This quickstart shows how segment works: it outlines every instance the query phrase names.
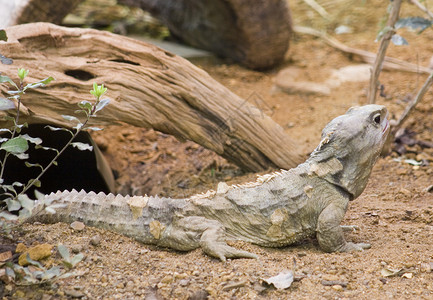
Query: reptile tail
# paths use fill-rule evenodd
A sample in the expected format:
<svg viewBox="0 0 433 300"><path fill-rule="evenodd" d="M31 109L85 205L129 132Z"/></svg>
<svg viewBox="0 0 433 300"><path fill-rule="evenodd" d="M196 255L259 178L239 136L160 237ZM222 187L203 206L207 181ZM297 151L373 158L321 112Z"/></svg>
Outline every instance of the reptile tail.
<svg viewBox="0 0 433 300"><path fill-rule="evenodd" d="M147 244L156 244L155 234L151 231L150 227L156 222L164 224L171 224L174 215L176 210L184 205L185 201L167 198L140 196L127 196L90 192L72 190L68 191L53 193L45 196L44 202L48 201L52 201L50 205L55 209L55 213L51 213L44 209L42 202L37 203L33 215L29 221L37 221L45 223L51 223L62 222L69 223L75 221L80 221L89 226L105 229L130 237Z"/></svg>

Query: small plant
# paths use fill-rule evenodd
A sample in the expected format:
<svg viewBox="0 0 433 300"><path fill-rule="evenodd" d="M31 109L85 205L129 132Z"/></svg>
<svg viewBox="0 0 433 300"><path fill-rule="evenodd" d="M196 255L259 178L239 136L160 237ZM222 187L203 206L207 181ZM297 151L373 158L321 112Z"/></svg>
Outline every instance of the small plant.
<svg viewBox="0 0 433 300"><path fill-rule="evenodd" d="M92 146L87 144L74 141L80 131L88 129L91 130L100 130L99 128L88 126L89 119L95 117L97 112L104 108L109 103L109 99L101 99L108 89L101 85L94 83L93 88L90 92L95 98L94 102L84 101L78 103L79 109L75 112L85 114L84 121L74 116L66 115L61 116L65 119L75 123L72 130L47 125L46 127L53 131L66 131L70 133L71 137L61 150L49 147L44 147L40 138L30 136L26 134L21 134L22 128L27 127L27 123L19 124L21 104L21 97L25 94L28 89L34 89L46 86L55 78L49 77L39 81L25 85L24 82L30 71L23 69L18 69L19 84L17 84L7 76L0 76L0 83L9 83L13 89L8 91L9 98L0 98L0 110L8 110L15 113L14 117L7 116L6 118L13 122L12 128L0 128L0 132L9 136L0 138L0 152L5 153L0 162L0 202L2 210L0 213L0 228L8 234L13 223L21 224L32 215L35 202L29 198L26 193L31 186L41 187L40 179L52 165L57 165L58 158L64 151L70 145L80 150L93 150ZM40 168L39 175L25 183L17 182L6 184L3 177L4 171L7 166L7 161L10 154L24 161L25 165L30 168ZM38 163L30 163L27 151L29 148L29 143L35 144L35 149L41 149L54 152L55 153L51 161L45 167ZM53 214L58 204L45 203L43 195L36 192L36 197L38 201L38 209L45 209Z"/></svg>
<svg viewBox="0 0 433 300"><path fill-rule="evenodd" d="M46 127L53 131L66 131L70 133L71 137L61 150L42 146L42 140L36 137L32 137L26 134L21 134L22 128L27 127L27 123L19 124L21 104L21 98L27 90L43 87L50 83L55 78L49 77L39 81L25 85L24 82L30 71L23 69L18 69L19 84L15 82L7 76L0 76L0 83L9 83L13 89L6 92L10 97L0 99L0 110L6 110L16 113L14 117L7 116L6 119L13 122L12 128L1 128L0 133L9 137L0 137L0 151L4 154L0 161L0 231L10 236L10 232L13 227L21 224L40 211L45 210L54 214L56 209L64 204L53 204L52 200L48 202L40 192L35 192L37 203L29 198L26 193L31 186L39 187L41 184L40 179L52 165L57 165L57 160L64 151L70 145L80 150L92 150L92 146L87 144L73 141L82 130L100 130L99 128L88 126L88 121L109 103L109 99L101 99L108 89L103 86L94 83L93 88L90 92L96 101L81 101L78 105L79 109L75 113L84 114L84 122L75 116L65 115L61 117L74 123L73 129L60 128L48 125ZM40 284L71 276L72 274L64 271L58 265L47 269L40 262L32 260L27 254L27 260L31 266L25 267L11 263L6 263L5 274L10 280L20 285L27 285ZM26 183L16 182L6 185L3 177L4 171L7 166L7 159L12 155L24 161L25 165L30 168L40 168L40 174ZM34 144L36 149L41 149L54 152L52 160L45 166L35 163L30 163L28 153L29 143ZM82 253L71 257L66 246L59 245L58 250L67 269L71 269L84 258Z"/></svg>
<svg viewBox="0 0 433 300"><path fill-rule="evenodd" d="M54 266L48 269L43 266L40 262L31 259L29 254L27 254L26 259L29 265L25 267L10 262L6 263L5 270L5 274L10 282L11 280L18 285L30 285L47 283L51 283L56 280L66 278L75 274L66 271L58 266ZM69 271L74 267L83 259L84 255L80 253L72 257L70 257L69 251L66 246L59 244L57 249L63 260L63 263Z"/></svg>

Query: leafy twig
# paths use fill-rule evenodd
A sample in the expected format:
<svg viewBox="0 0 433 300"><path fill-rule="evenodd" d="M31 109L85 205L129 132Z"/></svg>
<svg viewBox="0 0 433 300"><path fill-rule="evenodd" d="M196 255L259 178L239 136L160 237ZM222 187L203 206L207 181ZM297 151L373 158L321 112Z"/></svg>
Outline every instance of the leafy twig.
<svg viewBox="0 0 433 300"><path fill-rule="evenodd" d="M427 14L432 20L433 18L433 13L431 12L423 5L417 0L410 0L410 2L411 2L421 10Z"/></svg>
<svg viewBox="0 0 433 300"><path fill-rule="evenodd" d="M367 63L372 64L376 57L375 53L364 50L351 47L346 45L342 43L336 39L330 36L325 33L312 28L301 26L294 26L293 30L295 33L312 35L320 38L324 40L328 45L337 49L343 52L352 56L357 56L363 61ZM423 73L430 74L431 69L404 61L392 57L386 56L383 63L383 69L386 69L402 71L418 73Z"/></svg>
<svg viewBox="0 0 433 300"><path fill-rule="evenodd" d="M395 136L396 132L400 129L402 125L406 120L411 112L422 98L423 98L425 94L432 85L433 83L433 72L432 72L425 82L424 84L418 92L415 98L409 103L405 109L405 110L397 121L392 127L391 132L392 136Z"/></svg>
<svg viewBox="0 0 433 300"><path fill-rule="evenodd" d="M370 82L368 94L368 103L375 103L379 84L378 78L381 71L387 48L390 42L392 37L395 33L394 26L398 19L402 0L394 0L392 6L389 18L383 35L381 41L379 48L378 55L377 55L372 69L372 73L370 78Z"/></svg>

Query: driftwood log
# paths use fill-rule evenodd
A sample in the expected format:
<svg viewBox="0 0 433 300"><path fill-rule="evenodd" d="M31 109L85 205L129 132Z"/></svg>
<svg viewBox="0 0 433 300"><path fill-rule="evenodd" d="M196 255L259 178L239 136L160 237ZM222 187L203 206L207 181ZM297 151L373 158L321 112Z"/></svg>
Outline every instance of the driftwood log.
<svg viewBox="0 0 433 300"><path fill-rule="evenodd" d="M270 68L282 62L289 45L289 40L292 34L290 11L286 0L262 0L258 1L240 0L205 0L201 1L191 0L120 0L119 2L133 6L137 6L151 13L160 20L168 27L172 34L190 45L213 52L221 56L230 58L250 68L257 69Z"/></svg>
<svg viewBox="0 0 433 300"><path fill-rule="evenodd" d="M89 91L93 82L104 83L109 89L108 96L112 101L94 121L94 125L109 125L115 123L126 123L140 127L147 127L185 139L191 140L213 151L246 170L259 171L272 167L289 168L298 164L301 159L296 146L278 124L255 107L231 92L212 78L205 72L184 59L149 44L122 36L90 29L67 28L45 23L34 23L10 27L6 29L9 41L0 43L0 54L15 60L11 65L0 64L0 72L13 77L19 67L29 69L29 82L52 76L56 79L46 87L29 91L22 99L24 106L22 112L23 121L31 123L50 123L67 127L72 126L59 115L71 114L76 110L78 102L91 99ZM0 88L4 96L7 89L3 84Z"/></svg>
<svg viewBox="0 0 433 300"><path fill-rule="evenodd" d="M0 0L0 28L4 28L10 26L18 24L42 21L60 24L64 17L78 5L78 4L84 0L65 0L59 1L37 0Z"/></svg>

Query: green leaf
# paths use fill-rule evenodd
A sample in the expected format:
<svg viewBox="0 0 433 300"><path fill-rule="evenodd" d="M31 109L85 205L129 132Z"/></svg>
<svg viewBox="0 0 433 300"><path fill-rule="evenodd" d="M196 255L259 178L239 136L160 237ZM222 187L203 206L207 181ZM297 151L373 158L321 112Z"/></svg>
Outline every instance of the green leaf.
<svg viewBox="0 0 433 300"><path fill-rule="evenodd" d="M397 46L406 45L408 45L409 44L406 39L401 36L397 34L394 34L391 38L392 43Z"/></svg>
<svg viewBox="0 0 433 300"><path fill-rule="evenodd" d="M24 208L30 211L34 208L34 201L29 198L26 194L19 194L18 196L18 200L23 208Z"/></svg>
<svg viewBox="0 0 433 300"><path fill-rule="evenodd" d="M58 149L50 147L45 147L40 145L36 145L35 148L36 149L40 149L48 151L48 150L53 151L57 153L59 153Z"/></svg>
<svg viewBox="0 0 433 300"><path fill-rule="evenodd" d="M14 221L18 220L18 216L15 215L5 211L1 211L0 214L0 218L3 218L8 221Z"/></svg>
<svg viewBox="0 0 433 300"><path fill-rule="evenodd" d="M68 129L67 128L55 127L48 125L46 125L45 128L47 128L52 131L66 131L71 133L72 132Z"/></svg>
<svg viewBox="0 0 433 300"><path fill-rule="evenodd" d="M27 185L31 184L32 186L39 187L41 186L41 182L39 180L31 179L30 179L27 184Z"/></svg>
<svg viewBox="0 0 433 300"><path fill-rule="evenodd" d="M63 259L64 260L68 262L70 262L70 256L69 251L67 247L61 244L59 244L57 248L59 252Z"/></svg>
<svg viewBox="0 0 433 300"><path fill-rule="evenodd" d="M14 280L15 280L15 273L13 269L9 267L6 267L5 269L6 275Z"/></svg>
<svg viewBox="0 0 433 300"><path fill-rule="evenodd" d="M19 219L24 220L30 217L31 217L32 214L31 211L25 208L22 208L19 212Z"/></svg>
<svg viewBox="0 0 433 300"><path fill-rule="evenodd" d="M96 108L94 112L95 113L101 110L107 105L109 104L110 100L106 98L99 101L99 102L96 106Z"/></svg>
<svg viewBox="0 0 433 300"><path fill-rule="evenodd" d="M51 76L37 82L26 85L23 90L24 92L27 89L33 89L46 86L49 83L55 79Z"/></svg>
<svg viewBox="0 0 433 300"><path fill-rule="evenodd" d="M23 153L28 150L29 146L27 140L21 137L16 137L7 141L2 144L1 143L0 149L1 149L13 154L19 154Z"/></svg>
<svg viewBox="0 0 433 300"><path fill-rule="evenodd" d="M81 253L80 253L76 255L75 255L70 262L71 263L73 267L81 261L84 257L85 256Z"/></svg>
<svg viewBox="0 0 433 300"><path fill-rule="evenodd" d="M41 279L43 280L41 281L47 281L53 279L51 278L56 278L60 276L61 272L60 268L57 266L55 266L49 269L50 270L45 271Z"/></svg>
<svg viewBox="0 0 433 300"><path fill-rule="evenodd" d="M37 267L43 269L43 266L37 261L31 259L29 254L27 253L26 259L28 263Z"/></svg>
<svg viewBox="0 0 433 300"><path fill-rule="evenodd" d="M24 82L25 77L28 75L29 71L30 70L26 70L23 68L19 68L18 71L18 76L22 82L23 80Z"/></svg>
<svg viewBox="0 0 433 300"><path fill-rule="evenodd" d="M34 143L32 144L38 145L42 143L42 139L38 138L34 138L29 136L29 135L26 134L19 136L25 139L29 142Z"/></svg>
<svg viewBox="0 0 433 300"><path fill-rule="evenodd" d="M16 109L14 102L8 99L4 98L0 98L0 111L8 110L12 109Z"/></svg>
<svg viewBox="0 0 433 300"><path fill-rule="evenodd" d="M88 101L84 101L86 100L82 101L79 104L78 102L78 106L82 109L86 110L90 112L92 109L92 104Z"/></svg>
<svg viewBox="0 0 433 300"><path fill-rule="evenodd" d="M9 129L5 128L0 128L0 132L6 132L11 133L13 132Z"/></svg>
<svg viewBox="0 0 433 300"><path fill-rule="evenodd" d="M82 151L87 150L92 151L93 149L94 148L90 145L85 143L78 142L74 142L70 144L72 145L72 146Z"/></svg>
<svg viewBox="0 0 433 300"><path fill-rule="evenodd" d="M44 203L45 197L46 196L42 193L36 190L35 189L34 195L35 193L35 198L42 203Z"/></svg>
<svg viewBox="0 0 433 300"><path fill-rule="evenodd" d="M13 86L18 90L19 90L18 86L12 81L12 79L7 76L0 75L0 83L4 83L7 82L11 84ZM10 92L12 91L8 91L8 93Z"/></svg>
<svg viewBox="0 0 433 300"><path fill-rule="evenodd" d="M43 169L42 165L41 165L38 163L33 164L26 161L25 164L25 166L30 168L31 167L38 167L42 169Z"/></svg>
<svg viewBox="0 0 433 300"><path fill-rule="evenodd" d="M78 131L80 131L84 124L80 122L78 123L77 124L77 125L72 128L76 129Z"/></svg>
<svg viewBox="0 0 433 300"><path fill-rule="evenodd" d="M18 158L22 160L26 160L29 159L29 155L25 153L10 153L13 155Z"/></svg>
<svg viewBox="0 0 433 300"><path fill-rule="evenodd" d="M3 184L1 187L2 189L6 191L10 191L14 193L15 195L16 193L16 191L14 186L12 185L7 185Z"/></svg>
<svg viewBox="0 0 433 300"><path fill-rule="evenodd" d="M72 121L80 122L79 119L73 116L65 115L61 115L65 120Z"/></svg>
<svg viewBox="0 0 433 300"><path fill-rule="evenodd" d="M87 127L87 129L94 131L100 131L104 129L97 127L96 127Z"/></svg>
<svg viewBox="0 0 433 300"><path fill-rule="evenodd" d="M33 183L34 186L37 187L41 187L41 181L39 180L35 180Z"/></svg>
<svg viewBox="0 0 433 300"><path fill-rule="evenodd" d="M0 29L0 41L7 41L8 39L6 31L2 29L1 31Z"/></svg>
<svg viewBox="0 0 433 300"><path fill-rule="evenodd" d="M8 209L8 211L16 211L20 209L21 209L21 205L20 202L9 198L10 199L6 199L5 201L7 205Z"/></svg>
<svg viewBox="0 0 433 300"><path fill-rule="evenodd" d="M107 88L105 88L103 84L99 86L99 85L96 84L98 83L94 83L93 86L93 90L90 91L90 92L95 98L99 99L107 90Z"/></svg>
<svg viewBox="0 0 433 300"><path fill-rule="evenodd" d="M400 19L396 22L395 27L396 29L403 28L408 28L414 30L419 30L418 33L422 32L429 27L433 25L433 21L420 17L407 17L409 18L404 18Z"/></svg>

